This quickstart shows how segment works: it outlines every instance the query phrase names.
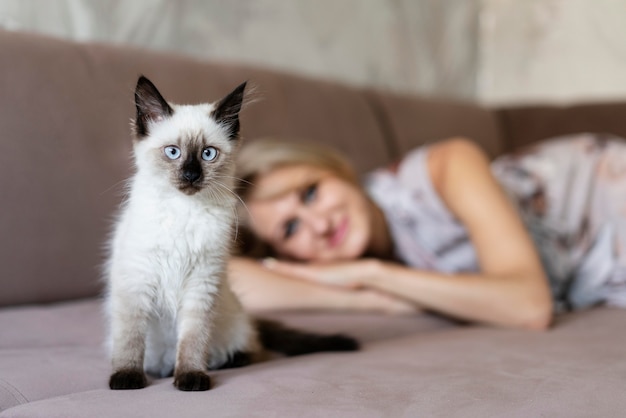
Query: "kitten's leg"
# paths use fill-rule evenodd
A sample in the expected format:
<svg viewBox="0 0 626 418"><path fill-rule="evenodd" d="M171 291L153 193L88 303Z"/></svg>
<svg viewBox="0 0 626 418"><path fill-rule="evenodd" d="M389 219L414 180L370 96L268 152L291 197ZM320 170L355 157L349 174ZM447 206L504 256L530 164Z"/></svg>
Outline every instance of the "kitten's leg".
<svg viewBox="0 0 626 418"><path fill-rule="evenodd" d="M138 306L136 298L130 297L112 296L111 303L111 314L112 364L113 372L108 383L111 389L138 389L143 388L148 384L143 368L148 318L147 311Z"/></svg>
<svg viewBox="0 0 626 418"><path fill-rule="evenodd" d="M211 286L201 285L187 290L183 300L183 304L179 312L177 356L174 374L174 384L179 390L188 391L203 391L210 389L210 378L206 372L212 326L212 310L216 296L216 290Z"/></svg>

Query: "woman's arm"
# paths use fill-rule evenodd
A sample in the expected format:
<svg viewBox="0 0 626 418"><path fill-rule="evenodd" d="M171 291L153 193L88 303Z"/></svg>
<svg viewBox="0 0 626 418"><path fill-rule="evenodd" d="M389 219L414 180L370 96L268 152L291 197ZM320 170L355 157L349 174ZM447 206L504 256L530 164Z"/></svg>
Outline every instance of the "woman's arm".
<svg viewBox="0 0 626 418"><path fill-rule="evenodd" d="M420 311L415 305L405 301L372 289L361 289L357 290L331 286L295 279L287 274L273 271L264 267L256 260L240 257L234 257L229 264L229 283L247 310L254 311L279 310L336 310L370 312L380 312L394 314L401 314L414 313Z"/></svg>
<svg viewBox="0 0 626 418"><path fill-rule="evenodd" d="M352 288L360 286L376 289L411 301L424 308L462 319L504 326L545 329L549 326L552 315L552 301L544 272L533 244L515 210L491 173L488 159L476 145L467 140L453 139L431 146L428 159L429 169L434 187L454 215L466 226L478 257L482 272L475 274L446 274L422 271L378 260L360 260L329 265L300 265L276 261L271 270L310 280Z"/></svg>
<svg viewBox="0 0 626 418"><path fill-rule="evenodd" d="M440 307L450 313L472 319L504 325L543 329L549 326L552 315L552 300L546 277L535 247L516 210L492 174L487 156L476 144L464 139L452 139L433 146L429 156L429 169L434 187L450 210L465 226L473 243L481 268L481 274L440 277L438 281L425 278L419 280L431 299L441 295Z"/></svg>
<svg viewBox="0 0 626 418"><path fill-rule="evenodd" d="M548 329L551 319L551 303L541 286L536 285L535 275L531 272L505 272L498 274L445 274L416 270L399 265L376 260L372 264L371 273L363 278L364 285L410 299L428 309L461 319L509 327L516 327L540 330Z"/></svg>
<svg viewBox="0 0 626 418"><path fill-rule="evenodd" d="M417 306L463 320L517 328L544 329L549 326L551 316L550 299L546 302L542 296L543 292L539 286L539 294L533 297L534 280L532 275L522 275L518 277L511 274L489 275L484 273L476 274L448 274L419 270L394 263L375 259L361 259L363 260L318 264L307 264L282 261L273 261L267 268L275 272L315 283L333 285L338 288L351 289L364 288L373 289L412 303Z"/></svg>

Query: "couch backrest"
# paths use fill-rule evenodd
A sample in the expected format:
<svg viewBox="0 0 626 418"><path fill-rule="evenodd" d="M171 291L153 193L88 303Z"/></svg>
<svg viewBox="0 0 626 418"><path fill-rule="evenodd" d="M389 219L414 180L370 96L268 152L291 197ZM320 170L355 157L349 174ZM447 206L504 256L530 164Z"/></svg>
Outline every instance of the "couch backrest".
<svg viewBox="0 0 626 418"><path fill-rule="evenodd" d="M496 114L492 111L473 103L458 101L419 97L408 95L374 92L369 92L375 106L384 117L382 122L389 134L389 141L396 154L402 155L411 149L423 143L437 141L445 138L463 136L471 139L480 144L485 151L493 157L501 153L506 146L501 135Z"/></svg>
<svg viewBox="0 0 626 418"><path fill-rule="evenodd" d="M120 198L121 182L128 172L129 160L128 120L130 107L129 86L119 83L99 61L99 55L84 48L44 38L0 32L0 144L0 196L2 208L0 215L0 254L1 274L0 305L30 302L44 302L96 294L99 290L99 270L103 240L115 206Z"/></svg>
<svg viewBox="0 0 626 418"><path fill-rule="evenodd" d="M391 161L392 157L374 111L367 97L356 89L332 83L234 65L201 62L181 56L108 46L78 44L35 35L0 31L0 141L3 151L0 155L0 266L0 305L55 301L96 295L103 289L100 274L106 237L122 195L124 180L131 172L129 120L134 115L133 92L138 75L144 74L156 84L169 101L189 103L218 100L245 79L257 86L257 101L242 112L242 134L244 138L270 135L305 140L317 140L334 145L353 158L361 172Z"/></svg>
<svg viewBox="0 0 626 418"><path fill-rule="evenodd" d="M538 135L529 119L547 120L548 132L563 130L568 121L545 112L511 109L495 112L472 104L363 90L334 83L233 64L202 62L174 54L158 53L122 47L74 43L35 35L0 31L0 206L0 306L24 303L50 302L97 295L102 291L101 269L106 238L122 196L124 180L132 172L129 120L134 115L133 92L137 78L141 73L152 79L168 100L180 103L192 103L219 99L245 79L255 85L257 101L242 111L242 135L246 141L265 136L318 141L335 146L352 159L361 173L390 162L412 147L448 136L460 135L474 138L493 156ZM610 129L599 110L593 122L583 126ZM517 126L526 133L516 136Z"/></svg>
<svg viewBox="0 0 626 418"><path fill-rule="evenodd" d="M626 102L614 102L612 103L593 103L568 105L536 106L531 105L507 107L495 110L502 134L506 139L506 152L543 139L575 133L586 132L610 133L626 139Z"/></svg>

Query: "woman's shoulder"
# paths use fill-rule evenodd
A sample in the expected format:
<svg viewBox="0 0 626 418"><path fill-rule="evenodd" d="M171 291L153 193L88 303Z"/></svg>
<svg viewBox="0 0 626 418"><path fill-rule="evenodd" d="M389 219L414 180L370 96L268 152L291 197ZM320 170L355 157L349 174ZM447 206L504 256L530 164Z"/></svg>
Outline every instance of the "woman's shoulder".
<svg viewBox="0 0 626 418"><path fill-rule="evenodd" d="M473 147L471 141L455 138L425 144L412 149L404 154L402 158L387 166L374 171L367 176L365 183L366 189L377 201L381 201L387 204L392 201L397 201L392 196L403 195L405 200L419 206L424 210L433 213L437 213L442 217L447 219L451 217L449 209L441 197L440 188L445 161L452 155L460 155L468 152L468 148Z"/></svg>
<svg viewBox="0 0 626 418"><path fill-rule="evenodd" d="M442 184L445 180L446 168L451 163L459 164L469 156L475 156L486 159L486 155L480 145L469 139L461 137L453 137L419 146L410 150L402 158L388 169L401 179L409 183L421 180L427 180L437 194L440 194Z"/></svg>
<svg viewBox="0 0 626 418"><path fill-rule="evenodd" d="M383 180L386 182L392 182L403 185L405 187L411 188L415 187L421 183L425 177L429 178L428 159L430 145L426 144L414 148L405 153L399 158L391 163L374 170L366 175L366 183L370 183L373 181Z"/></svg>
<svg viewBox="0 0 626 418"><path fill-rule="evenodd" d="M408 151L398 160L393 163L372 172L366 178L366 184L371 184L371 182L388 184L392 182L408 190L420 190L435 200L439 200L446 175L447 168L452 164L461 165L467 157L475 157L486 161L487 157L481 147L470 139L459 137L454 137L418 146Z"/></svg>

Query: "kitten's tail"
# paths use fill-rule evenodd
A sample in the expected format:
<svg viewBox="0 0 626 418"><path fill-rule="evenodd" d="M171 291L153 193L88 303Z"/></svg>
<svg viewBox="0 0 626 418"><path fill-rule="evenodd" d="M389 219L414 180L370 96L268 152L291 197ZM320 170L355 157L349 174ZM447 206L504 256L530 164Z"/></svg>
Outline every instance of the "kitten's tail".
<svg viewBox="0 0 626 418"><path fill-rule="evenodd" d="M265 319L256 319L256 323L260 341L265 349L285 354L287 356L293 356L326 351L354 351L359 349L359 345L358 341L351 337L341 334L321 334L293 329L286 326L278 322Z"/></svg>

